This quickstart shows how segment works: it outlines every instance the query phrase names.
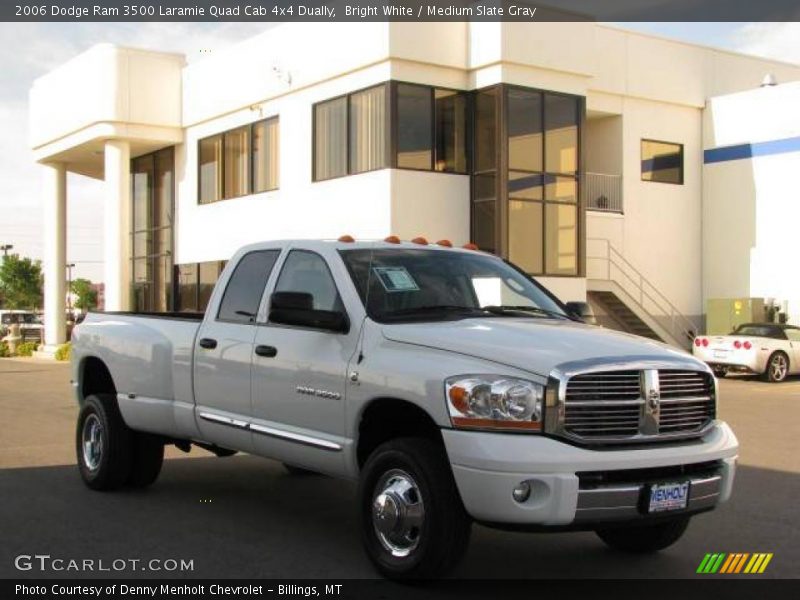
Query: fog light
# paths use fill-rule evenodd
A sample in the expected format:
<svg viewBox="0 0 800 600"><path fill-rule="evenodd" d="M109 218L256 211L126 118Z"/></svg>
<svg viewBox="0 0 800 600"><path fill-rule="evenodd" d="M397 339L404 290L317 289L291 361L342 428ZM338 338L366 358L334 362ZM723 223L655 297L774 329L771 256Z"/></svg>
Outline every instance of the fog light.
<svg viewBox="0 0 800 600"><path fill-rule="evenodd" d="M523 481L518 484L512 491L512 496L516 502L523 503L529 499L531 492L531 487L528 481Z"/></svg>

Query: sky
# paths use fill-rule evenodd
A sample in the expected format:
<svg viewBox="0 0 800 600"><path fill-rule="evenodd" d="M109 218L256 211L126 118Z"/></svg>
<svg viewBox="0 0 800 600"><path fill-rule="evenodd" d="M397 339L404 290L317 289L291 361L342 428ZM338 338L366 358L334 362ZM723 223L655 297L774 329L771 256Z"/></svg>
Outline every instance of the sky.
<svg viewBox="0 0 800 600"><path fill-rule="evenodd" d="M200 60L214 51L263 31L272 25L263 23L0 23L0 169L0 245L13 244L13 252L38 259L42 259L42 204L40 196L40 175L27 143L27 94L33 80L97 43L108 42L131 46L184 53L189 61ZM800 64L800 23L626 23L619 26L659 35L768 57ZM101 182L76 175L68 175L68 203L67 261L76 264L74 276L102 282L103 241L102 236L103 208Z"/></svg>

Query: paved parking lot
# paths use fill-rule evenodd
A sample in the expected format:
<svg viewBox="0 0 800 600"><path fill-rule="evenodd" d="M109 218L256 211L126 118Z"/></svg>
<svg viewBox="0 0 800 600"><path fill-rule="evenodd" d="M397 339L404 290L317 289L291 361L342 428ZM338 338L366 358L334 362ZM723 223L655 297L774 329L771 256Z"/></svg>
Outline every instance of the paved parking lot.
<svg viewBox="0 0 800 600"><path fill-rule="evenodd" d="M275 462L244 456L220 459L193 450L194 460L168 460L158 482L146 492L92 493L83 486L74 467L73 430L77 410L70 395L68 365L4 359L0 361L0 497L4 503L0 515L0 577L26 576L14 569L13 558L20 554L42 554L77 559L170 558L193 560L194 570L169 576L331 578L374 577L374 573L361 551L357 537L353 485L321 476L291 477ZM516 534L476 527L468 554L456 577L691 577L706 552L774 552L774 557L764 577L800 577L800 553L797 499L800 495L800 459L797 454L800 417L800 378L775 386L751 379L723 380L720 415L732 424L743 446L733 501L718 511L697 517L681 542L656 557L632 557L607 550L592 533ZM173 449L169 457L186 456ZM55 572L51 576L79 575Z"/></svg>

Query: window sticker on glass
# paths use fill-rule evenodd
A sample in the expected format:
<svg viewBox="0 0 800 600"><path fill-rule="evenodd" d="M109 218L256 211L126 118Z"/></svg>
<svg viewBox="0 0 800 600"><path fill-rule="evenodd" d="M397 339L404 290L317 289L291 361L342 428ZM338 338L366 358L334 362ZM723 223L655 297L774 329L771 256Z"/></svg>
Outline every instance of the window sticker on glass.
<svg viewBox="0 0 800 600"><path fill-rule="evenodd" d="M373 271L387 292L398 292L419 291L419 287L405 267L399 266L395 267L373 267Z"/></svg>

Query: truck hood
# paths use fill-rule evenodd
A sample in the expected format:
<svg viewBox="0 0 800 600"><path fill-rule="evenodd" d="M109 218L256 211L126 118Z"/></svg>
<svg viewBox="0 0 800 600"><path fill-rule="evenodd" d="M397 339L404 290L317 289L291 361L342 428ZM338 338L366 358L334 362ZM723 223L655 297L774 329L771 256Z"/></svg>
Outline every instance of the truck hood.
<svg viewBox="0 0 800 600"><path fill-rule="evenodd" d="M590 359L622 359L679 361L697 362L687 353L662 343L613 330L560 319L495 317L439 322L392 324L383 326L383 336L389 340L463 354L546 376L558 365Z"/></svg>

